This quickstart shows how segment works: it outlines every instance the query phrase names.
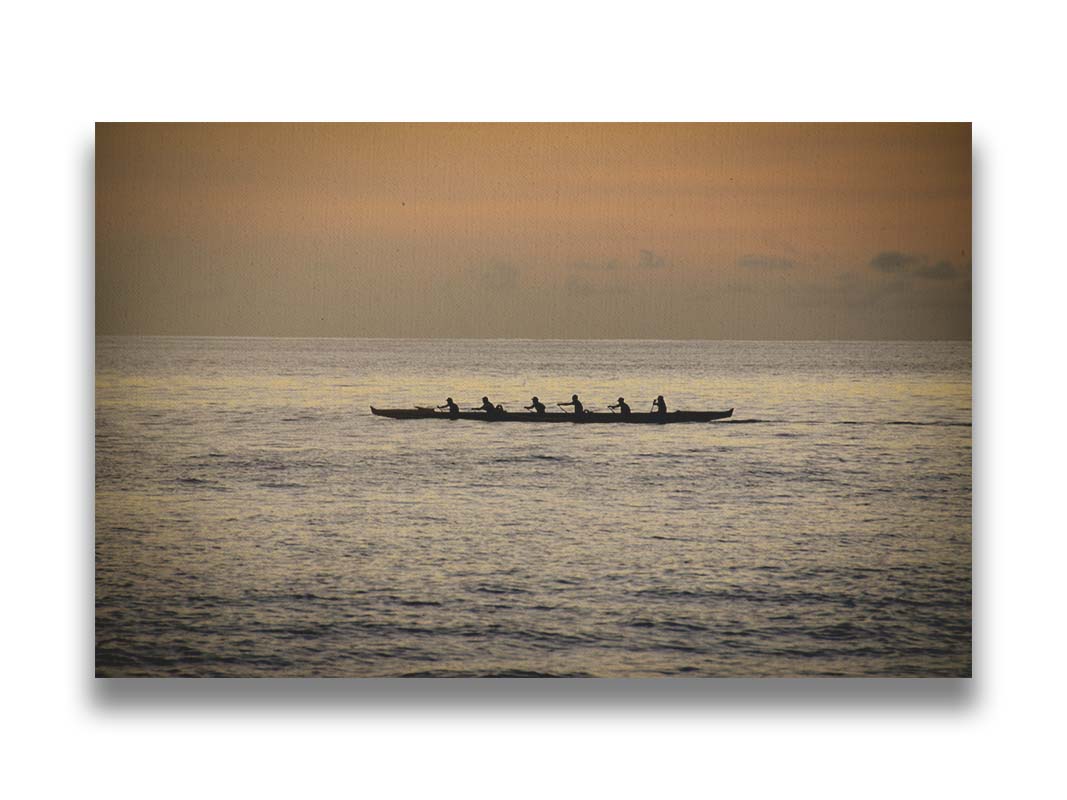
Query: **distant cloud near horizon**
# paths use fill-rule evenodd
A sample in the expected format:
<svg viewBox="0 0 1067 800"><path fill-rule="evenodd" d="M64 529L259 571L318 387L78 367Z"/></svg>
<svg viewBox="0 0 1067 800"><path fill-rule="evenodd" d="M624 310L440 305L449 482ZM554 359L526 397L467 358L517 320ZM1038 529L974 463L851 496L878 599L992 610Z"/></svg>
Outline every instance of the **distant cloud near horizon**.
<svg viewBox="0 0 1067 800"><path fill-rule="evenodd" d="M960 276L965 270L964 266L954 264L946 259L930 264L925 256L895 251L885 251L872 258L869 265L879 271L904 277L909 279L915 277L931 280L945 281L954 279Z"/></svg>
<svg viewBox="0 0 1067 800"><path fill-rule="evenodd" d="M642 249L639 253L638 267L644 269L658 269L666 266L670 266L664 259L656 255L653 251Z"/></svg>
<svg viewBox="0 0 1067 800"><path fill-rule="evenodd" d="M888 273L896 273L903 272L920 263L922 259L917 255L895 251L884 251L873 257L869 263L870 266L880 271Z"/></svg>

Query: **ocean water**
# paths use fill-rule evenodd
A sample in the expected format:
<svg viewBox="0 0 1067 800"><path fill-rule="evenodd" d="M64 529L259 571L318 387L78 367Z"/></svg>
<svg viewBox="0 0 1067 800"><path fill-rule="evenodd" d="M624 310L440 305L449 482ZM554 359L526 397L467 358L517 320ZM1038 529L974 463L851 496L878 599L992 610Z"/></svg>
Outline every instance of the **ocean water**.
<svg viewBox="0 0 1067 800"><path fill-rule="evenodd" d="M963 676L971 673L971 368L969 343L378 340L100 337L96 343L96 668L100 676ZM368 408L442 403L447 395L474 406L484 393L515 411L535 393L551 405L577 392L589 408L602 409L621 394L639 411L661 392L671 408L736 409L733 421L671 425L514 425L461 421L397 421L372 416Z"/></svg>

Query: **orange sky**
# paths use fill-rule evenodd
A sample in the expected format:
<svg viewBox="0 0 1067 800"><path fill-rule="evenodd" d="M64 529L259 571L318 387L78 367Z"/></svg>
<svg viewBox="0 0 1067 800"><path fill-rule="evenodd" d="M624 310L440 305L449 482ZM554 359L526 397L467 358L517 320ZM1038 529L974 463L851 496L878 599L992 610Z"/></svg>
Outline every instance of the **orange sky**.
<svg viewBox="0 0 1067 800"><path fill-rule="evenodd" d="M970 337L971 151L969 124L284 124L98 124L96 145L97 325L98 333L296 336L422 336L563 338L908 339Z"/></svg>

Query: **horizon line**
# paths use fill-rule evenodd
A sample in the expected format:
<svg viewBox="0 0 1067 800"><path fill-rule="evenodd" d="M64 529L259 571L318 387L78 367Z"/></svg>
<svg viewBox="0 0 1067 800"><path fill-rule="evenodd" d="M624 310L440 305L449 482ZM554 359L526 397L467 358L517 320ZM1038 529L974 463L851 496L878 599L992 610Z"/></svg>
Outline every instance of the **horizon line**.
<svg viewBox="0 0 1067 800"><path fill-rule="evenodd" d="M515 341L538 342L573 342L580 341L603 342L731 342L746 343L783 342L806 343L854 342L873 343L914 343L937 342L972 343L974 338L901 339L849 338L748 339L744 338L669 338L617 337L547 337L543 338L498 336L471 336L467 337L445 336L328 336L209 334L165 334L105 333L95 332L94 338L151 338L170 339L193 338L205 339L294 340L359 340L382 341Z"/></svg>

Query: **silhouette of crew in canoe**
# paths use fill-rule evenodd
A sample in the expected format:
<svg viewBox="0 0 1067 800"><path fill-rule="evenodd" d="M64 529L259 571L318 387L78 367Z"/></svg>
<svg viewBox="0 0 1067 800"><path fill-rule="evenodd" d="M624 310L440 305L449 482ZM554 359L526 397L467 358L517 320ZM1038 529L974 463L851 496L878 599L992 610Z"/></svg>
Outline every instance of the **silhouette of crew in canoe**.
<svg viewBox="0 0 1067 800"><path fill-rule="evenodd" d="M481 406L471 410L478 411L482 411L490 415L501 415L506 413L502 405L493 405L488 397L483 397Z"/></svg>
<svg viewBox="0 0 1067 800"><path fill-rule="evenodd" d="M584 407L579 399L577 394L573 394L570 402L557 403L560 406L573 406L575 415L580 415L584 413Z"/></svg>
<svg viewBox="0 0 1067 800"><path fill-rule="evenodd" d="M546 412L544 404L540 402L538 397L534 396L532 399L532 404L524 407L527 411L533 410L538 415L544 415Z"/></svg>
<svg viewBox="0 0 1067 800"><path fill-rule="evenodd" d="M626 416L630 414L631 410L629 406L622 397L619 397L617 404L609 405L609 409L619 409L621 415Z"/></svg>
<svg viewBox="0 0 1067 800"><path fill-rule="evenodd" d="M448 397L445 404L435 407L439 410L447 409L450 416L454 416L458 415L460 410L458 406L451 397Z"/></svg>
<svg viewBox="0 0 1067 800"><path fill-rule="evenodd" d="M659 395L652 403L652 409L654 413L661 414L667 414L666 404L663 396Z"/></svg>

